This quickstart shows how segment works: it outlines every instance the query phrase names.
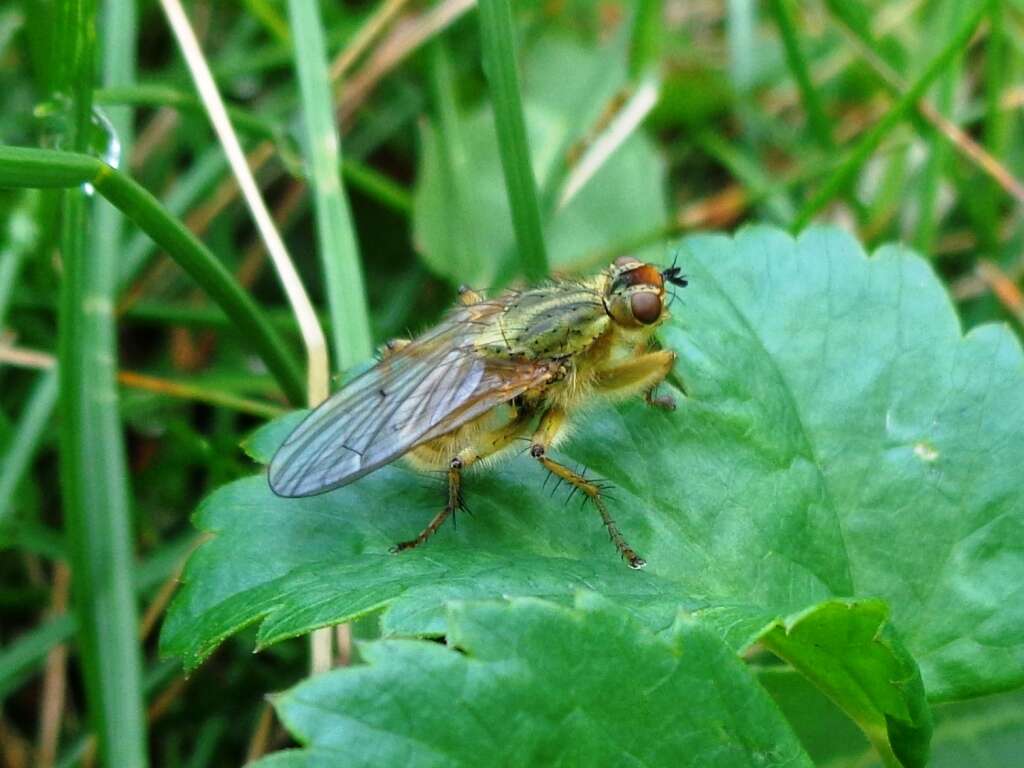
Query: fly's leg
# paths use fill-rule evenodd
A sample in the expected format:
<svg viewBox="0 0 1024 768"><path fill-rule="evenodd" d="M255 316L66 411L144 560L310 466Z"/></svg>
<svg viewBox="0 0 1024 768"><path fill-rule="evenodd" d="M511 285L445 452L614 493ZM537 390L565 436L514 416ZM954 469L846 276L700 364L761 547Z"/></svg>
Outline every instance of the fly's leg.
<svg viewBox="0 0 1024 768"><path fill-rule="evenodd" d="M571 485L587 497L597 509L613 543L630 568L641 569L647 564L628 544L605 506L601 493L601 486L547 456L546 451L564 425L566 417L565 411L553 408L545 412L534 435L530 451L531 455L548 471Z"/></svg>
<svg viewBox="0 0 1024 768"><path fill-rule="evenodd" d="M532 418L532 413L526 408L517 411L511 420L503 426L478 436L474 446L462 450L451 460L447 471L448 493L447 501L444 507L415 538L393 546L389 551L396 553L413 548L425 542L437 531L447 518L459 510L466 510L462 493L462 472L473 464L504 449L522 434ZM429 443L417 449L436 456L436 449Z"/></svg>
<svg viewBox="0 0 1024 768"><path fill-rule="evenodd" d="M450 515L463 506L461 473L464 465L462 458L456 457L451 460L447 473L448 485L448 500L444 507L414 539L398 543L390 549L391 553L396 553L413 548L427 541L439 528Z"/></svg>
<svg viewBox="0 0 1024 768"><path fill-rule="evenodd" d="M671 410L675 410L675 400L669 395L655 396L655 389L670 373L677 354L668 350L660 350L639 355L624 362L614 364L598 371L594 386L600 393L623 399L635 393L643 393L645 401L649 405Z"/></svg>

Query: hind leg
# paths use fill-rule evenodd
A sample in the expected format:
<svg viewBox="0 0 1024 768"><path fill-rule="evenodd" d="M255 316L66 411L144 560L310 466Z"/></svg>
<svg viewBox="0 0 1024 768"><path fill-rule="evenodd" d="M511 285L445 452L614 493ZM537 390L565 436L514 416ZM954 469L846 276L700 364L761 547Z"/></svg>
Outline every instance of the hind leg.
<svg viewBox="0 0 1024 768"><path fill-rule="evenodd" d="M626 541L604 504L601 485L572 470L546 455L547 447L554 441L564 424L567 414L559 409L552 408L545 413L537 430L534 435L530 453L545 469L565 481L585 495L597 509L613 543L630 568L641 569L647 564Z"/></svg>

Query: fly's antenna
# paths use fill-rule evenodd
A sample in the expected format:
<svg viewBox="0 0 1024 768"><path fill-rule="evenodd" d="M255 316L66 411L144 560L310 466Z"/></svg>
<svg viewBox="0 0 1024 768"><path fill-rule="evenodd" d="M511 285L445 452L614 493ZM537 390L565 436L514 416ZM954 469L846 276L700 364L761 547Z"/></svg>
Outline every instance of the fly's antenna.
<svg viewBox="0 0 1024 768"><path fill-rule="evenodd" d="M663 279L667 282L678 287L685 287L689 284L686 276L678 265L678 250L674 253L672 265L661 272Z"/></svg>
<svg viewBox="0 0 1024 768"><path fill-rule="evenodd" d="M688 281L686 275L682 274L681 268L678 265L678 248L673 255L673 261L670 267L664 269L661 273L663 280L671 286L676 287L687 287ZM670 297L669 308L674 304L678 296L676 291L670 287L669 292Z"/></svg>

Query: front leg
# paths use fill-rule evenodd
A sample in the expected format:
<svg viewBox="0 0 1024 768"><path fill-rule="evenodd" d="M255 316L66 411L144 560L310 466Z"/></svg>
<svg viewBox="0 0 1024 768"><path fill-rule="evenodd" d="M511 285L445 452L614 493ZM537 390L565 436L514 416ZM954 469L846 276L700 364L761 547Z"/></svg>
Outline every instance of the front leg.
<svg viewBox="0 0 1024 768"><path fill-rule="evenodd" d="M674 352L667 350L660 350L637 355L625 361L613 363L599 370L594 383L595 389L600 393L619 399L624 399L634 394L644 393L645 401L650 405L656 405L672 411L675 407L674 399L670 396L654 397L653 392L656 386L669 375L677 356Z"/></svg>

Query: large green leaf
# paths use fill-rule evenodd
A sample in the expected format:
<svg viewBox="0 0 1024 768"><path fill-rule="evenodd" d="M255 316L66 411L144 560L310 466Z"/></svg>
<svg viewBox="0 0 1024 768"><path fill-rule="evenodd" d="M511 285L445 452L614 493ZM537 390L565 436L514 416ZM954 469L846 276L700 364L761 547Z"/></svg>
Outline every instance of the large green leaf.
<svg viewBox="0 0 1024 768"><path fill-rule="evenodd" d="M442 489L398 465L324 496L301 500L275 499L261 475L229 484L206 500L195 521L214 535L192 558L163 632L163 648L194 666L228 634L257 621L262 645L386 606L385 632L440 634L445 630L444 601L498 595L534 595L566 600L579 587L606 593L657 631L671 626L680 605L714 623L737 650L760 638L774 621L835 597L878 597L890 604L892 624L919 663L931 701L991 693L1024 683L1024 491L1018 477L1024 458L1024 366L1019 345L1005 328L986 325L963 337L947 298L925 261L891 246L868 259L852 239L835 230L812 230L796 241L778 231L755 227L730 238L707 235L683 241L679 258L692 278L662 339L681 354L678 369L690 394L673 414L631 403L588 413L563 454L615 483L613 513L631 542L649 562L647 570L633 573L617 560L595 513L541 489L543 474L526 455L467 480L467 499L475 514L445 527L423 548L391 557L386 549L420 530L441 502ZM289 422L272 423L249 447L264 460L289 429Z"/></svg>
<svg viewBox="0 0 1024 768"><path fill-rule="evenodd" d="M715 635L688 620L676 624L666 638L659 638L596 595L583 594L573 609L534 599L458 605L449 611L448 647L427 641L385 640L360 646L368 665L337 671L308 680L274 700L278 715L307 750L281 753L257 764L261 766L466 766L489 765L808 766L812 765L779 711L754 677Z"/></svg>
<svg viewBox="0 0 1024 768"><path fill-rule="evenodd" d="M457 129L448 137L431 122L424 127L413 222L415 242L428 266L455 283L489 286L510 267L515 243L491 107L483 105L457 118ZM603 48L586 48L556 35L548 35L525 50L524 107L535 177L541 190L558 185L568 151L591 130L618 91L626 85L627 65L625 38ZM665 168L650 142L640 133L630 137L566 206L549 217L545 234L554 268L573 264L614 244L636 240L662 227L667 217L664 193ZM445 162L459 178L453 181L446 173ZM473 258L463 256L468 241ZM450 144L444 152L442 140Z"/></svg>

